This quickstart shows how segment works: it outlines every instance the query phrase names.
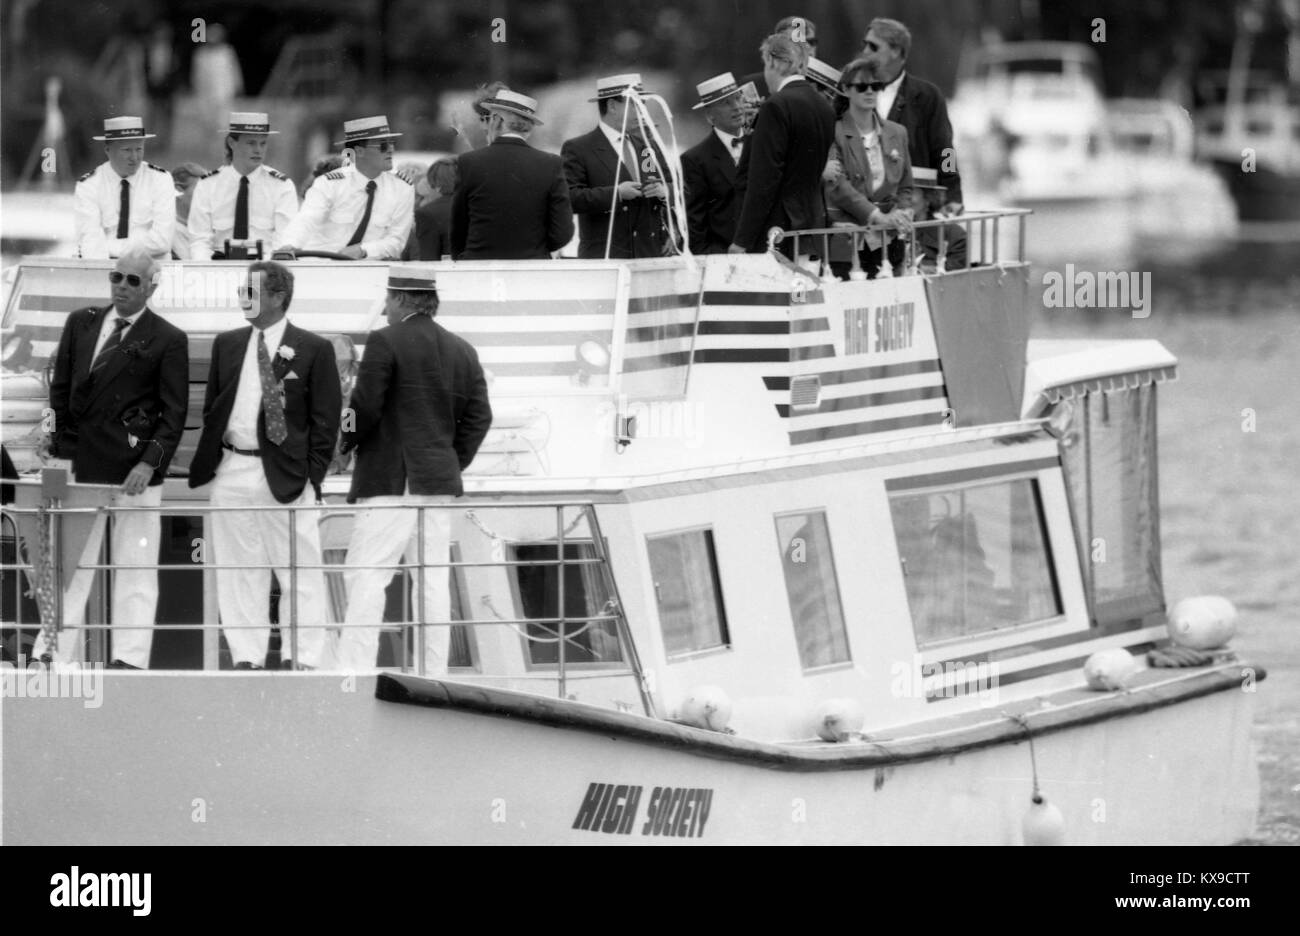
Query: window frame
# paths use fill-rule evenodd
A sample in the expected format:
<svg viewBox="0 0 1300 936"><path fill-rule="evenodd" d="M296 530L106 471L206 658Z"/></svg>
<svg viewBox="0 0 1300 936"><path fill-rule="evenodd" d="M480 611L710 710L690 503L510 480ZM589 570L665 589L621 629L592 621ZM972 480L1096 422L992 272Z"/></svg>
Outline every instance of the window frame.
<svg viewBox="0 0 1300 936"><path fill-rule="evenodd" d="M643 541L646 558L646 567L650 576L650 596L653 600L660 641L664 651L664 658L667 663L681 662L703 656L733 651L735 646L728 620L722 582L714 524L706 523L692 526L644 534ZM655 585L655 571L650 555L650 542L654 540L690 535L694 533L706 534L709 553L711 577L717 608L721 642L707 647L697 647L689 650L673 651L668 650L660 601Z"/></svg>
<svg viewBox="0 0 1300 936"><path fill-rule="evenodd" d="M789 586L783 565L782 584L790 613L791 633L795 640L796 654L802 671L806 676L845 668L851 668L854 664L853 650L848 627L842 591L839 586L838 571L835 561L834 538L831 531L830 510L825 505L782 511L773 514L773 527L776 537L779 556L784 556L779 525L781 518L821 516L829 551L827 560L830 568L830 583L834 591L839 609L839 625L845 641L846 659L804 667L799 650L799 636L790 602Z"/></svg>

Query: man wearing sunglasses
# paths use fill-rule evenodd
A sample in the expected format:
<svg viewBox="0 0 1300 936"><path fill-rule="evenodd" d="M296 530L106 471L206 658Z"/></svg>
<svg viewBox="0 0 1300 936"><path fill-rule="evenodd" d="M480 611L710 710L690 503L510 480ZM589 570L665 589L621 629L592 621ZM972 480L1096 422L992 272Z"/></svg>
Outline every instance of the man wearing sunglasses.
<svg viewBox="0 0 1300 936"><path fill-rule="evenodd" d="M337 252L351 259L400 259L414 222L414 187L392 171L396 139L403 134L390 132L387 118L383 115L345 122L344 167L319 177L308 190L300 210L285 232L282 249Z"/></svg>
<svg viewBox="0 0 1300 936"><path fill-rule="evenodd" d="M71 460L76 482L119 485L117 507L157 507L161 502L163 478L183 432L188 404L188 347L185 333L150 310L146 303L157 287L159 265L143 248L125 252L108 277L113 297L111 305L77 310L68 315L55 356L49 396L55 427L48 444L54 456ZM112 666L123 668L148 668L158 593L156 569L136 567L158 564L161 520L155 511L114 514L111 530L112 559L115 568L112 592ZM64 626L80 627L95 572L82 569L74 574L64 594ZM80 631L62 634L52 656L61 663L81 658ZM34 651L38 656L45 650L39 643Z"/></svg>
<svg viewBox="0 0 1300 936"><path fill-rule="evenodd" d="M210 496L213 507L257 508L284 505L308 507L317 501L337 443L342 404L340 381L333 347L328 340L293 324L285 317L293 296L294 277L287 267L272 261L252 262L239 299L249 326L222 333L214 339L204 406L203 430L191 463L188 485L193 488L212 482ZM288 510L215 511L208 519L208 541L218 566L216 576L220 616L235 669L262 669L268 652L271 566L280 582L281 657L284 668L318 668L326 664L326 588L321 559L318 519L314 510L298 510L292 529L297 571L290 576L291 524ZM282 625L292 620L299 626L295 635ZM229 568L233 564L256 565L260 568Z"/></svg>
<svg viewBox="0 0 1300 936"><path fill-rule="evenodd" d="M912 75L905 70L911 44L911 32L901 23L893 19L877 18L872 20L865 36L861 58L870 62L875 78L885 84L877 95L877 111L882 119L900 124L907 130L912 166L937 169L939 184L946 188L948 202L944 213L960 213L963 198L953 142L953 134L944 97L934 84Z"/></svg>

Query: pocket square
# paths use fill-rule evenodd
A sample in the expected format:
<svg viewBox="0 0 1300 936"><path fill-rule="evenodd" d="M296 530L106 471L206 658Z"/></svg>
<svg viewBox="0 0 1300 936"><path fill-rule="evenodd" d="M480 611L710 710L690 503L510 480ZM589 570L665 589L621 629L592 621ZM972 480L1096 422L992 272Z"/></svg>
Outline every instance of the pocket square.
<svg viewBox="0 0 1300 936"><path fill-rule="evenodd" d="M284 380L299 379L298 375L292 371L288 371L283 378Z"/></svg>

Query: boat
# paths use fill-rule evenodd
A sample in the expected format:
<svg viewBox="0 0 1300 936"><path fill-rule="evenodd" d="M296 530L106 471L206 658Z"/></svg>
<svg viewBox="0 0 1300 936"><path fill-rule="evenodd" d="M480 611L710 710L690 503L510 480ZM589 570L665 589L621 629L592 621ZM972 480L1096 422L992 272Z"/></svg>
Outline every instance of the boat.
<svg viewBox="0 0 1300 936"><path fill-rule="evenodd" d="M232 671L223 649L212 590L214 557L198 549L208 502L184 483L212 336L243 321L234 299L239 271L216 262L167 264L153 307L190 334L192 404L185 441L165 490L159 621L151 670L3 666L2 829L6 844L460 843L464 844L1229 843L1252 834L1260 787L1250 737L1255 685L1266 674L1230 649L1231 607L1210 595L1166 604L1161 575L1156 398L1177 375L1177 360L1156 341L1044 342L1029 339L1030 271L1022 250L947 272L839 280L771 252L648 259L417 264L439 280L440 322L478 347L497 419L466 477L466 496L435 507L451 514L452 621L418 620L419 601L396 571L384 653L374 671ZM74 565L106 565L84 551L85 530L113 510L108 494L41 463L34 450L49 357L68 311L101 300L106 260L25 258L5 310L4 445L24 472L7 507L6 636L30 638L41 611L18 593L29 574L54 582ZM345 381L381 308L389 264L297 261L293 320L337 342ZM324 509L298 518L322 523L326 568L340 561L351 520L345 472L327 477ZM429 627L453 627L448 672L430 674L420 647ZM972 213L949 223L1021 229L1022 213ZM84 641L90 661L107 660L102 627L58 635ZM278 609L282 642L297 639L292 614ZM343 601L337 572L327 572L336 621ZM87 620L103 622L102 588Z"/></svg>

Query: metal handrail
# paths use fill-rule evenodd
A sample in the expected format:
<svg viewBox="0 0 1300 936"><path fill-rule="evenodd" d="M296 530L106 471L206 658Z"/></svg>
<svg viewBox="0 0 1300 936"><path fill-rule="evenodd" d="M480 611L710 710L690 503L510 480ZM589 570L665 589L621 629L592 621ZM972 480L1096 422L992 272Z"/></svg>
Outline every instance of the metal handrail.
<svg viewBox="0 0 1300 936"><path fill-rule="evenodd" d="M416 618L401 624L417 628L416 671L424 672L425 626L455 627L513 626L524 639L539 644L558 643L558 665L554 674L516 673L509 678L556 680L560 697L564 697L571 664L566 658L565 645L595 624L615 624L621 657L622 669L601 672L602 679L629 673L635 681L646 713L653 716L655 708L617 590L605 545L602 539L593 502L569 498L546 501L524 499L476 503L471 497L444 504L400 504L366 505L364 509L417 510L417 561L403 561L387 566L343 566L337 563L299 564L294 537L298 513L311 510L319 521L355 514L359 508L343 510L315 504L299 504L238 507L194 503L162 505L155 507L24 507L8 504L0 508L0 528L10 528L18 550L13 563L0 562L0 571L22 573L35 582L37 571L34 561L23 561L19 516L51 515L56 521L52 524L54 593L61 603L66 580L78 570L97 572L119 568L109 563L78 563L64 570L58 549L64 517L146 512L170 516L205 516L215 512L286 511L290 519L290 568L288 588L288 619L279 622L282 632L287 628L292 660L297 658L297 628L348 628L346 622L300 623L297 619L296 584L298 570L317 570L339 573L347 569L380 568L415 576ZM427 620L423 569L487 568L544 567L558 566L558 604L555 617L502 617L439 621ZM430 562L424 551L424 518L429 510L459 511L491 509L556 511L556 559L452 560ZM607 601L596 615L571 615L565 609L565 574L568 566L600 566ZM197 625L158 622L141 624L84 622L75 626L63 624L62 608L56 608L56 632L154 629L194 631ZM564 546L571 531L585 521L596 555L585 558L566 558ZM216 562L205 548L196 569L276 569L273 563ZM266 625L228 625L219 621L199 624L197 629L257 629ZM16 607L16 621L4 623L15 628L45 627L41 622L23 623L20 605ZM519 631L521 625L537 626L556 635L550 637ZM177 570L175 563L132 566L141 570ZM565 524L565 509L582 511L568 528ZM406 671L407 663L403 652L400 669Z"/></svg>
<svg viewBox="0 0 1300 936"><path fill-rule="evenodd" d="M972 231L977 224L980 232L980 263L994 265L1000 262L998 240L1000 220L1006 218L1018 218L1017 246L1015 259L1006 262L1025 262L1024 249L1027 217L1033 209L1014 208L970 212L923 221L912 222L907 238L908 247L903 264L904 276L914 268L918 245L916 236L918 230L937 229L939 234L939 251L943 256L948 224L964 227L968 245L972 240ZM820 239L823 261L829 260L831 237L848 237L852 239L850 279L864 279L859 256L862 240L868 233L881 234L883 239L882 250L886 250L896 232L878 225L841 225L836 227L789 230L771 228L768 238L768 249L772 250L787 239L793 239L793 255L800 258L800 240L806 237ZM971 253L968 249L965 269L969 269L972 263ZM992 239L986 236L990 221L992 225ZM992 256L986 254L991 242Z"/></svg>

